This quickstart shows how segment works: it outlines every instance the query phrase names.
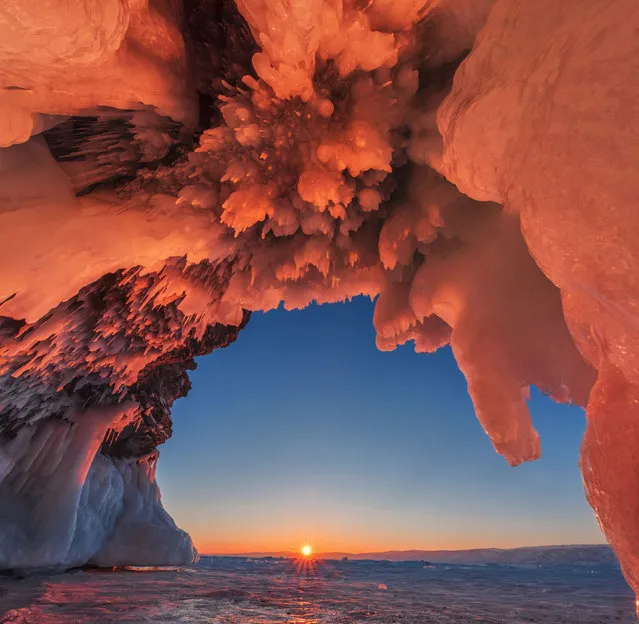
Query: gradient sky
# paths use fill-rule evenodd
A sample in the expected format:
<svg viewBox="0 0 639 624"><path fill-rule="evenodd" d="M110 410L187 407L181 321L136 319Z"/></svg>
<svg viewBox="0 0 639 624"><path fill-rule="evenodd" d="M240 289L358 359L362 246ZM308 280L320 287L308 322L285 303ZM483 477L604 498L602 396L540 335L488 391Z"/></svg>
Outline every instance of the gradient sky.
<svg viewBox="0 0 639 624"><path fill-rule="evenodd" d="M161 448L158 477L165 505L180 526L190 533L201 553L295 550L308 541L317 552L490 547L571 543L601 543L603 539L584 496L577 461L585 421L581 409L558 405L534 391L530 408L542 441L542 460L512 469L495 451L475 418L464 380L448 347L432 355L416 354L410 345L388 354L376 351L372 319L373 303L362 297L349 303L311 307L303 311L255 313L234 344L199 360L191 394L173 406L174 437Z"/></svg>

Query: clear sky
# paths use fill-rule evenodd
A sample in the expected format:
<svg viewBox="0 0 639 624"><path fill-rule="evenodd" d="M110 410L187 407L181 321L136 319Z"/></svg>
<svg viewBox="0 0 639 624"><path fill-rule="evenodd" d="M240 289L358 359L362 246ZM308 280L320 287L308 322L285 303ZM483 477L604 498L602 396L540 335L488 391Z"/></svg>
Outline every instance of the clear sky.
<svg viewBox="0 0 639 624"><path fill-rule="evenodd" d="M304 542L312 543L316 552L491 547L571 543L601 543L603 539L584 496L578 466L579 445L584 428L584 413L576 407L558 406L536 391L531 398L532 417L542 439L542 460L512 469L495 451L476 420L464 381L448 347L432 355L416 354L410 345L388 354L376 351L372 321L373 303L359 297L351 303L311 307L303 311L255 313L235 343L198 360L190 395L173 405L174 437L161 448L158 477L165 505L178 524L190 533L201 553L295 550Z"/></svg>

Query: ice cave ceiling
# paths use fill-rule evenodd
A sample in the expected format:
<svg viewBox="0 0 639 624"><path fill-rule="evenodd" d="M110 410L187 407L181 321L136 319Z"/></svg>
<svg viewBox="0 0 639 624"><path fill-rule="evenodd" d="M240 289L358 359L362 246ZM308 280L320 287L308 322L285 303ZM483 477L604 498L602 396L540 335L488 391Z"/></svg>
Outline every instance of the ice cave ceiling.
<svg viewBox="0 0 639 624"><path fill-rule="evenodd" d="M193 358L233 342L253 311L339 301L361 294L377 298L374 320L380 350L409 341L425 353L449 343L468 384L478 417L497 450L513 465L539 457L540 445L525 403L531 384L558 400L586 406L588 423L581 458L586 493L633 589L639 590L639 222L637 215L639 143L639 5L633 0L256 0L4 0L0 16L0 569L40 569L92 563L100 565L178 563L194 557L193 545L162 508L154 474L158 446L171 435L170 405L188 391Z"/></svg>

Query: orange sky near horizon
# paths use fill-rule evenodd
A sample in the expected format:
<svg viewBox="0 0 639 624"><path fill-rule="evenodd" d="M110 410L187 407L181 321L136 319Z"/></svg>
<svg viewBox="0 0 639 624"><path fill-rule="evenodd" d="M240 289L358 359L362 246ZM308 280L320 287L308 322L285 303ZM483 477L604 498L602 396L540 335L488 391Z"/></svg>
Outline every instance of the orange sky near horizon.
<svg viewBox="0 0 639 624"><path fill-rule="evenodd" d="M311 544L315 553L337 552L352 553L380 552L394 550L462 550L476 548L509 548L561 544L592 544L604 542L600 532L591 530L588 524L580 527L564 522L558 523L557 516L540 514L519 515L516 519L505 516L498 522L491 501L469 503L458 495L431 490L421 506L403 513L391 504L375 497L373 492L342 493L336 497L337 488L323 489L299 483L259 493L255 491L245 499L229 501L224 505L216 504L222 495L213 496L209 499L185 501L170 508L176 523L191 535L196 547L201 554L229 554L287 552L298 552L303 544ZM452 498L444 505L443 497Z"/></svg>
<svg viewBox="0 0 639 624"><path fill-rule="evenodd" d="M392 545L384 544L354 544L350 545L342 542L337 542L338 546L334 546L329 542L327 546L320 542L308 540L313 549L314 554L319 555L323 553L342 553L353 554L419 550L427 551L448 550L469 550L479 548L514 548L530 546L549 546L554 544L533 542L529 543L514 542L496 543L488 543L472 541L453 543L437 543L416 545L414 544L400 543ZM200 555L239 555L257 553L298 553L305 541L297 541L275 542L271 546L250 542L236 542L194 539L195 545ZM590 540L584 544L602 544L603 540Z"/></svg>
<svg viewBox="0 0 639 624"><path fill-rule="evenodd" d="M598 544L604 541L588 535L575 535L573 540L558 542L551 527L541 527L539 532L523 534L515 527L500 526L490 530L479 521L477 528L462 535L453 526L450 531L443 527L433 532L433 540L424 541L422 531L418 534L406 526L390 533L385 530L377 531L368 527L351 528L307 526L306 530L296 526L280 526L279 530L272 530L254 526L252 530L247 527L244 533L240 526L236 531L227 526L222 532L218 528L213 535L210 531L201 531L199 526L190 526L190 533L200 554L217 554L222 555L252 553L298 552L303 544L310 544L316 554L335 552L352 553L416 550L462 550L478 548L514 548L524 546L538 546L562 543Z"/></svg>

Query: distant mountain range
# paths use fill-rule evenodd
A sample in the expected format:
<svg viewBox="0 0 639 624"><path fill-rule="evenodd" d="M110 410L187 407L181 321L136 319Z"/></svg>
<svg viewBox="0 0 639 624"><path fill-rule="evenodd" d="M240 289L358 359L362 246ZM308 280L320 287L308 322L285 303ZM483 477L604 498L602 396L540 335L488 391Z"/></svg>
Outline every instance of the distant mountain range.
<svg viewBox="0 0 639 624"><path fill-rule="evenodd" d="M556 546L523 547L511 549L489 548L465 550L417 550L358 553L331 552L315 554L315 558L336 560L346 558L353 560L423 561L438 563L520 565L589 565L616 564L616 559L612 550L608 545L560 545ZM300 556L294 551L281 551L279 552L245 553L235 555L255 558L266 557L277 557L294 558Z"/></svg>

